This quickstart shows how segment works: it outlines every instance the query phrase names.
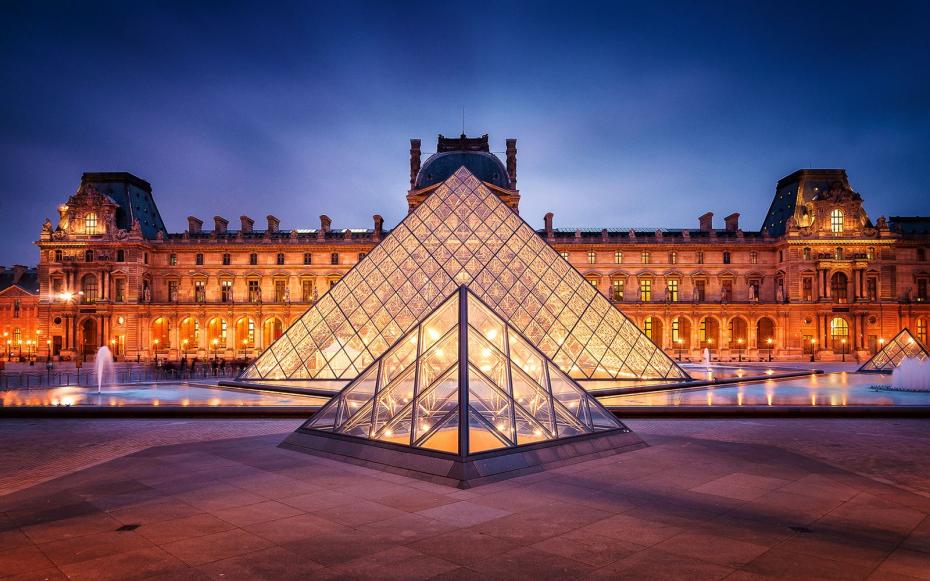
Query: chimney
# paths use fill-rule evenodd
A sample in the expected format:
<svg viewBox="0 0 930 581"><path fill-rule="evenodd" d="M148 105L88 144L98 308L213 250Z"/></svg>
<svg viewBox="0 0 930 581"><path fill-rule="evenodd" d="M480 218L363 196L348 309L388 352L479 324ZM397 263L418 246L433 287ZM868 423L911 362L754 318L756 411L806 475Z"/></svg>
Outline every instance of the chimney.
<svg viewBox="0 0 930 581"><path fill-rule="evenodd" d="M188 233L199 233L202 231L203 221L196 217L192 216L188 216Z"/></svg>
<svg viewBox="0 0 930 581"><path fill-rule="evenodd" d="M551 239L554 237L553 230L553 223L554 213L550 212L546 213L544 217L545 229L547 239Z"/></svg>
<svg viewBox="0 0 930 581"><path fill-rule="evenodd" d="M215 226L214 230L216 234L226 233L228 226L228 220L220 216L214 216L214 220Z"/></svg>
<svg viewBox="0 0 930 581"><path fill-rule="evenodd" d="M514 190L516 189L517 177L517 162L516 158L517 152L516 143L516 139L506 139L506 168L509 180L509 187Z"/></svg>
<svg viewBox="0 0 930 581"><path fill-rule="evenodd" d="M241 226L241 232L246 233L251 233L253 230L254 220L245 215L240 216Z"/></svg>
<svg viewBox="0 0 930 581"><path fill-rule="evenodd" d="M279 219L274 216L270 214L266 216L267 222L267 232L272 233L278 232L280 223Z"/></svg>
<svg viewBox="0 0 930 581"><path fill-rule="evenodd" d="M731 232L736 232L739 228L739 221L740 213L734 213L724 218L726 231Z"/></svg>
<svg viewBox="0 0 930 581"><path fill-rule="evenodd" d="M713 212L708 212L703 215L699 217L699 229L705 232L709 232L713 230L713 226L712 222L713 218Z"/></svg>
<svg viewBox="0 0 930 581"><path fill-rule="evenodd" d="M320 215L320 228L317 233L317 238L321 240L325 239L326 234L330 231L331 219L325 215Z"/></svg>
<svg viewBox="0 0 930 581"><path fill-rule="evenodd" d="M381 236L383 232L383 218L379 215L375 214L373 217L374 222L373 239L377 241L381 239Z"/></svg>
<svg viewBox="0 0 930 581"><path fill-rule="evenodd" d="M410 188L414 190L417 175L420 169L421 163L421 139L410 139Z"/></svg>

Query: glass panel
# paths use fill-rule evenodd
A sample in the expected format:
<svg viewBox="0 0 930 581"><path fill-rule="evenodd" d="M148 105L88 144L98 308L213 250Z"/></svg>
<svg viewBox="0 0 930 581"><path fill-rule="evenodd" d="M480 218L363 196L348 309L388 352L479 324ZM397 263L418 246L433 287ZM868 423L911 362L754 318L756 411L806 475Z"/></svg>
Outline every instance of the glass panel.
<svg viewBox="0 0 930 581"><path fill-rule="evenodd" d="M522 408L542 426L548 431L553 432L551 401L546 391L531 380L512 364L513 397L518 409Z"/></svg>
<svg viewBox="0 0 930 581"><path fill-rule="evenodd" d="M457 410L458 404L458 371L455 367L439 381L417 398L414 440L420 439L425 433L429 432L435 424L449 413Z"/></svg>
<svg viewBox="0 0 930 581"><path fill-rule="evenodd" d="M481 420L476 412L469 410L469 454L473 454L507 447L512 445L503 440L501 436L491 429Z"/></svg>
<svg viewBox="0 0 930 581"><path fill-rule="evenodd" d="M528 444L552 439L551 434L547 432L544 428L534 421L528 414L518 407L516 410L516 431L517 445Z"/></svg>
<svg viewBox="0 0 930 581"><path fill-rule="evenodd" d="M468 332L468 356L469 362L480 370L486 376L496 383L499 388L509 393L506 361L504 355L479 335L477 331L470 328Z"/></svg>
<svg viewBox="0 0 930 581"><path fill-rule="evenodd" d="M422 339L423 343L420 349L420 353L424 353L428 349L456 324L459 315L458 310L458 295L456 293L451 300L447 301L437 312L429 317L422 325L423 331Z"/></svg>
<svg viewBox="0 0 930 581"><path fill-rule="evenodd" d="M444 373L454 364L458 362L458 325L448 331L446 336L419 360L419 391L431 385L435 379Z"/></svg>
<svg viewBox="0 0 930 581"><path fill-rule="evenodd" d="M515 333L508 333L510 350L509 354L512 361L534 381L540 385L544 385L544 371L545 371L543 359L539 356L537 351Z"/></svg>
<svg viewBox="0 0 930 581"><path fill-rule="evenodd" d="M318 411L307 423L307 427L323 430L332 430L335 424L340 401L338 399L334 399Z"/></svg>
<svg viewBox="0 0 930 581"><path fill-rule="evenodd" d="M406 445L410 445L412 412L412 407L409 406L405 408L395 417L377 434L376 439L389 442Z"/></svg>
<svg viewBox="0 0 930 581"><path fill-rule="evenodd" d="M341 425L349 418L356 413L368 402L374 397L378 368L378 366L373 366L342 393L343 404L338 423Z"/></svg>
<svg viewBox="0 0 930 581"><path fill-rule="evenodd" d="M489 425L498 432L499 436L509 443L512 437L511 403L508 397L479 374L474 367L470 365L469 382L469 405L471 409L481 415Z"/></svg>
<svg viewBox="0 0 930 581"><path fill-rule="evenodd" d="M371 437L372 419L372 412L373 404L370 402L365 405L357 412L344 424L340 427L338 431L348 435L367 438Z"/></svg>
<svg viewBox="0 0 930 581"><path fill-rule="evenodd" d="M451 453L457 453L459 440L458 419L458 413L452 413L442 424L442 425L431 433L418 447Z"/></svg>
<svg viewBox="0 0 930 581"><path fill-rule="evenodd" d="M555 400L562 404L567 409L581 422L587 424L587 420L585 401L585 395L583 391L551 365L550 364L549 369L552 394Z"/></svg>
<svg viewBox="0 0 930 581"><path fill-rule="evenodd" d="M374 421L376 432L380 431L383 426L388 423L399 413L402 408L411 407L414 393L414 367L411 366L385 390L380 390L376 398Z"/></svg>
<svg viewBox="0 0 930 581"><path fill-rule="evenodd" d="M385 386L389 383L409 366L414 360L416 356L417 346L417 329L409 334L388 353L383 359L381 363L382 372L381 385Z"/></svg>
<svg viewBox="0 0 930 581"><path fill-rule="evenodd" d="M476 299L469 297L468 314L468 323L480 332L483 337L490 342L502 352L504 351L504 327L500 319L489 311Z"/></svg>

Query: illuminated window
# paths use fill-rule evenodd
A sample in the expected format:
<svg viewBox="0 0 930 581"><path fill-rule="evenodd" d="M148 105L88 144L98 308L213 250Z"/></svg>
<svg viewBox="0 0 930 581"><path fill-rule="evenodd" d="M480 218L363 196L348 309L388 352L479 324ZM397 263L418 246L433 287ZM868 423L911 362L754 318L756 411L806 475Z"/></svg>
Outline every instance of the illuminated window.
<svg viewBox="0 0 930 581"><path fill-rule="evenodd" d="M916 325L917 337L918 340L925 345L927 344L928 335L927 334L927 320L924 318L919 318Z"/></svg>
<svg viewBox="0 0 930 581"><path fill-rule="evenodd" d="M614 259L616 264L621 264L622 262L623 255L622 251L615 251Z"/></svg>
<svg viewBox="0 0 930 581"><path fill-rule="evenodd" d="M308 265L312 264L312 254L310 253L304 253L303 258L303 264Z"/></svg>
<svg viewBox="0 0 930 581"><path fill-rule="evenodd" d="M194 298L195 302L201 303L205 302L206 298L205 281L200 280L194 282Z"/></svg>
<svg viewBox="0 0 930 581"><path fill-rule="evenodd" d="M753 264L757 264L758 262L758 253L754 251L750 252L750 263Z"/></svg>
<svg viewBox="0 0 930 581"><path fill-rule="evenodd" d="M280 303L284 302L286 293L286 286L287 284L285 280L276 280L274 290L274 301Z"/></svg>
<svg viewBox="0 0 930 581"><path fill-rule="evenodd" d="M169 265L172 266L176 266L177 264L177 254L173 253L169 255ZM118 258L118 261L122 262L123 261Z"/></svg>
<svg viewBox="0 0 930 581"><path fill-rule="evenodd" d="M653 319L651 316L645 318L643 322L643 331L646 336L650 339L652 339L653 329Z"/></svg>
<svg viewBox="0 0 930 581"><path fill-rule="evenodd" d="M597 288L599 283L599 277L595 276L588 276L590 277L586 277L586 280L593 286L591 287Z"/></svg>
<svg viewBox="0 0 930 581"><path fill-rule="evenodd" d="M596 263L596 253L593 251L588 251L587 254L587 259L589 264L593 264Z"/></svg>
<svg viewBox="0 0 930 581"><path fill-rule="evenodd" d="M226 303L231 303L233 300L233 289L231 280L225 280L221 282L221 302Z"/></svg>
<svg viewBox="0 0 930 581"><path fill-rule="evenodd" d="M261 300L261 295L259 281L254 279L248 281L248 292L249 302L253 303L257 303Z"/></svg>
<svg viewBox="0 0 930 581"><path fill-rule="evenodd" d="M681 340L680 333L680 321L678 317L674 317L672 321L672 340L677 346Z"/></svg>
<svg viewBox="0 0 930 581"><path fill-rule="evenodd" d="M678 302L679 298L679 280L667 280L668 292L668 300L672 302Z"/></svg>
<svg viewBox="0 0 930 581"><path fill-rule="evenodd" d="M642 251L641 254L641 263L644 264L649 264L650 262L651 257L650 252L646 251Z"/></svg>
<svg viewBox="0 0 930 581"><path fill-rule="evenodd" d="M806 260L811 260L811 258L812 252L810 247L805 247L803 250L803 259Z"/></svg>
<svg viewBox="0 0 930 581"><path fill-rule="evenodd" d="M313 299L314 282L311 280L303 280L301 283L301 298L302 302L311 302Z"/></svg>
<svg viewBox="0 0 930 581"><path fill-rule="evenodd" d="M678 262L678 257L677 252L672 251L674 252L669 252L668 256L668 260L669 264L677 264Z"/></svg>
<svg viewBox="0 0 930 581"><path fill-rule="evenodd" d="M652 280L645 279L640 281L640 301L645 302L650 302L652 298L651 296L652 284Z"/></svg>
<svg viewBox="0 0 930 581"><path fill-rule="evenodd" d="M836 260L843 260L844 258L844 252L843 248L839 247L836 247L834 255Z"/></svg>
<svg viewBox="0 0 930 581"><path fill-rule="evenodd" d="M874 260L875 258L875 247L868 247L867 249L866 256L868 260Z"/></svg>
<svg viewBox="0 0 930 581"><path fill-rule="evenodd" d="M849 331L849 327L847 321L839 317L831 319L830 327L831 337L834 351L845 350L847 347L846 342L848 341Z"/></svg>
<svg viewBox="0 0 930 581"><path fill-rule="evenodd" d="M695 254L696 263L699 264L704 264L704 252L702 251L697 251Z"/></svg>
<svg viewBox="0 0 930 581"><path fill-rule="evenodd" d="M567 252L560 252L561 257L565 260L569 260L569 253Z"/></svg>
<svg viewBox="0 0 930 581"><path fill-rule="evenodd" d="M842 210L838 209L833 209L830 215L831 232L836 233L843 233L844 229L844 214Z"/></svg>
<svg viewBox="0 0 930 581"><path fill-rule="evenodd" d="M612 294L611 298L615 301L622 301L624 292L624 279L612 279Z"/></svg>
<svg viewBox="0 0 930 581"><path fill-rule="evenodd" d="M85 215L84 226L84 233L87 235L92 235L97 233L97 217L96 213L90 212Z"/></svg>

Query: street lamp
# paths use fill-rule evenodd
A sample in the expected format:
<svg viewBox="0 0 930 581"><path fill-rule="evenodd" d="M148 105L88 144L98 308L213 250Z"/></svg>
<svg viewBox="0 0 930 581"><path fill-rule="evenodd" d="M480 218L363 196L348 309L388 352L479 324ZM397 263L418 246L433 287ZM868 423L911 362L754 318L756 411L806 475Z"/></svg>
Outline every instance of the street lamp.
<svg viewBox="0 0 930 581"><path fill-rule="evenodd" d="M243 353L242 355L245 359L247 351L248 341L248 340L244 338L243 340L242 338L242 349Z"/></svg>
<svg viewBox="0 0 930 581"><path fill-rule="evenodd" d="M816 343L817 343L816 339L812 338L811 341L811 356L810 361L811 363L815 362L815 357Z"/></svg>
<svg viewBox="0 0 930 581"><path fill-rule="evenodd" d="M678 360L681 361L682 359L682 348L683 340L679 338L679 339L675 340L678 346Z"/></svg>
<svg viewBox="0 0 930 581"><path fill-rule="evenodd" d="M742 363L742 351L743 339L739 337L738 342L738 361Z"/></svg>
<svg viewBox="0 0 930 581"><path fill-rule="evenodd" d="M769 357L768 361L772 363L772 361L773 340L771 337L767 339L767 342L769 350Z"/></svg>
<svg viewBox="0 0 930 581"><path fill-rule="evenodd" d="M46 341L47 355L46 364L50 363L51 345L51 341L52 340L48 339Z"/></svg>
<svg viewBox="0 0 930 581"><path fill-rule="evenodd" d="M216 361L217 360L218 352L219 339L215 337L212 341L213 348L214 352L214 361Z"/></svg>
<svg viewBox="0 0 930 581"><path fill-rule="evenodd" d="M846 340L845 338L841 340L842 360L844 362L846 361L845 357L846 353Z"/></svg>
<svg viewBox="0 0 930 581"><path fill-rule="evenodd" d="M153 340L154 348L154 362L157 367L158 359L158 347L160 340L157 338Z"/></svg>

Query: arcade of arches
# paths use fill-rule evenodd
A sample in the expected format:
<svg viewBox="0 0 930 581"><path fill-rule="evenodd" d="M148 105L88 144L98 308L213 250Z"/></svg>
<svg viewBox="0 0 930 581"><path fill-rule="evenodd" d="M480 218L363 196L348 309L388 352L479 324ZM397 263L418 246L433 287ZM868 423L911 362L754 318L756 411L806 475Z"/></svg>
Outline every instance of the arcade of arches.
<svg viewBox="0 0 930 581"><path fill-rule="evenodd" d="M248 316L239 316L232 325L226 318L221 316L211 317L202 326L200 320L193 316L182 317L177 324L171 318L162 316L153 319L149 328L149 339L152 351L161 354L171 354L176 353L189 356L233 353L237 356L254 356L259 351L267 347L282 335L284 330L284 322L277 315L264 318L259 328L255 318ZM83 344L89 345L84 349L89 355L97 350L96 328L92 319L88 319L81 326Z"/></svg>

